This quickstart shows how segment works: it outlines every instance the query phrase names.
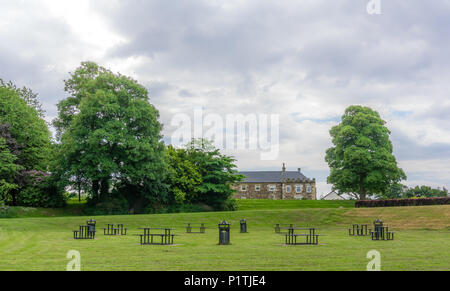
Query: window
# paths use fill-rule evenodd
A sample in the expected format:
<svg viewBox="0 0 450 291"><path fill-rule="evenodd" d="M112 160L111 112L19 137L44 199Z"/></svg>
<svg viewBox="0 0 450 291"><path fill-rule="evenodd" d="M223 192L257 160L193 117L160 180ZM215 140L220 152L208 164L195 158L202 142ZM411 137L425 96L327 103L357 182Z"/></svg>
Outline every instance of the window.
<svg viewBox="0 0 450 291"><path fill-rule="evenodd" d="M276 188L275 185L269 185L269 190L270 192L274 192Z"/></svg>
<svg viewBox="0 0 450 291"><path fill-rule="evenodd" d="M260 191L260 185L255 185L255 191Z"/></svg>
<svg viewBox="0 0 450 291"><path fill-rule="evenodd" d="M312 188L311 185L307 185L307 193L311 193L312 192Z"/></svg>
<svg viewBox="0 0 450 291"><path fill-rule="evenodd" d="M291 191L291 186L290 185L286 185L286 193L290 193Z"/></svg>
<svg viewBox="0 0 450 291"><path fill-rule="evenodd" d="M296 185L296 193L301 193L303 190L303 185Z"/></svg>
<svg viewBox="0 0 450 291"><path fill-rule="evenodd" d="M245 185L241 185L241 191L245 191L244 192L247 190L247 186Z"/></svg>

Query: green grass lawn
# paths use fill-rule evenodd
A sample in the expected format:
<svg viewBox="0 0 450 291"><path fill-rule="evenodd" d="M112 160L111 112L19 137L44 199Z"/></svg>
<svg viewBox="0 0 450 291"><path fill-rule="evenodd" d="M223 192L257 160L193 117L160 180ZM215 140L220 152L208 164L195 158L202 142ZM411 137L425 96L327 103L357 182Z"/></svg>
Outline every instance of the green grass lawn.
<svg viewBox="0 0 450 291"><path fill-rule="evenodd" d="M369 250L378 250L381 254L381 270L450 270L450 206L440 206L373 208L310 208L243 210L234 212L216 212L123 216L103 216L93 217L97 222L98 234L95 240L73 240L71 232L90 217L49 217L0 219L0 270L65 270L67 262L66 253L70 250L78 250L81 254L82 270L285 270L365 270L369 260L365 257ZM273 227L274 223L293 223L299 226L314 226L320 228L319 232L323 235L318 246L283 246L284 237L275 233ZM346 228L352 223L370 223L378 216L396 232L395 241L372 241L367 237L348 237ZM176 228L175 246L140 246L138 237L131 234L141 233L137 228L147 226ZM107 223L123 223L130 229L130 235L119 237L103 236L101 229ZM219 246L217 225L222 219L232 223L231 246ZM208 228L205 234L185 234L185 225L189 222L205 222ZM239 234L239 221L242 217L248 220L248 234Z"/></svg>
<svg viewBox="0 0 450 291"><path fill-rule="evenodd" d="M7 213L3 212L0 213L0 219L5 217L10 218L40 217L49 217L72 216L77 216L82 214L83 209L86 205L86 201L84 198L80 201L76 198L72 198L67 201L66 207L62 208L43 208L25 207L17 206L13 207L9 207Z"/></svg>

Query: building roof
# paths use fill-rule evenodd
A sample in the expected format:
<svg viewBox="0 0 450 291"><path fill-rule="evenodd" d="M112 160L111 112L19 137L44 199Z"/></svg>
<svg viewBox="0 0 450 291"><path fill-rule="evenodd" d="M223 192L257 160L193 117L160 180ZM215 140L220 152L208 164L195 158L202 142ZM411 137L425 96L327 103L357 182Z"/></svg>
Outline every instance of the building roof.
<svg viewBox="0 0 450 291"><path fill-rule="evenodd" d="M290 180L299 181L310 180L299 171L247 171L239 172L239 173L247 177L242 181L245 182L250 183L267 182L280 183L289 179Z"/></svg>
<svg viewBox="0 0 450 291"><path fill-rule="evenodd" d="M334 191L331 191L330 193L326 195L321 198L323 200L345 200L344 198Z"/></svg>

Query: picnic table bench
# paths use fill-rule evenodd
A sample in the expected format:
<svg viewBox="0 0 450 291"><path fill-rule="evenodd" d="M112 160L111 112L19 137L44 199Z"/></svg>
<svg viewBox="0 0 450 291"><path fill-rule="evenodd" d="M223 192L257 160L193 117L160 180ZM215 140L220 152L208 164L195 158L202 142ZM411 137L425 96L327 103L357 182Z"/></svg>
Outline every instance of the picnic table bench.
<svg viewBox="0 0 450 291"><path fill-rule="evenodd" d="M186 232L189 233L205 233L205 231L206 227L205 227L204 223L188 223L186 228ZM193 228L198 228L198 231L192 231Z"/></svg>
<svg viewBox="0 0 450 291"><path fill-rule="evenodd" d="M290 227L285 227L280 229L285 229L288 231L285 235L285 241L286 245L317 245L319 241L319 236L323 236L321 234L317 234L316 232L317 228L310 228ZM307 233L297 234L294 233L295 230L305 230L309 231ZM304 237L307 239L303 242L298 242L297 239L299 237Z"/></svg>
<svg viewBox="0 0 450 291"><path fill-rule="evenodd" d="M95 230L93 230L91 229L93 228L88 225L80 225L79 228L79 230L75 230L73 231L74 237L74 239L94 239L95 237Z"/></svg>
<svg viewBox="0 0 450 291"><path fill-rule="evenodd" d="M138 228L144 230L144 234L138 234L139 237L140 235L140 244L143 245L172 245L173 243L175 234L172 234L171 231L175 229L172 228ZM165 232L163 233L150 233L155 230L162 230ZM157 239L155 241L155 238L159 238Z"/></svg>
<svg viewBox="0 0 450 291"><path fill-rule="evenodd" d="M350 236L366 236L370 235L371 231L372 230L368 228L368 224L353 224L351 229L350 227L348 230Z"/></svg>
<svg viewBox="0 0 450 291"><path fill-rule="evenodd" d="M281 233L281 229L286 229L286 227L280 227L283 226L294 227L294 225L292 224L275 224L275 233Z"/></svg>
<svg viewBox="0 0 450 291"><path fill-rule="evenodd" d="M124 224L117 224L116 228L114 224L107 224L107 228L103 228L104 230L104 235L108 235L112 236L117 235L126 235L127 233L127 228L124 227Z"/></svg>
<svg viewBox="0 0 450 291"><path fill-rule="evenodd" d="M390 231L389 230L388 226L381 226L375 228L375 231L372 231L371 234L372 240L394 240L394 232Z"/></svg>

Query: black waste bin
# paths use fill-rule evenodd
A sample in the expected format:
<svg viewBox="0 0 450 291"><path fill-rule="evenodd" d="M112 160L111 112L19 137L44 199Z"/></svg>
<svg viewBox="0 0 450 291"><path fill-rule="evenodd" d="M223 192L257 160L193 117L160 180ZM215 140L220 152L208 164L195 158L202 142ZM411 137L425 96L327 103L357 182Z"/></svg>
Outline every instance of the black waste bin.
<svg viewBox="0 0 450 291"><path fill-rule="evenodd" d="M91 232L95 232L96 221L92 219L91 219L87 221L88 231Z"/></svg>
<svg viewBox="0 0 450 291"><path fill-rule="evenodd" d="M230 225L228 222L224 221L218 225L219 229L219 244L222 245L226 245L230 244Z"/></svg>
<svg viewBox="0 0 450 291"><path fill-rule="evenodd" d="M378 239L382 239L384 235L383 226L383 222L379 219L378 219L374 221L374 230L375 238Z"/></svg>
<svg viewBox="0 0 450 291"><path fill-rule="evenodd" d="M240 232L243 233L247 233L247 226L246 219L242 219L240 222Z"/></svg>

